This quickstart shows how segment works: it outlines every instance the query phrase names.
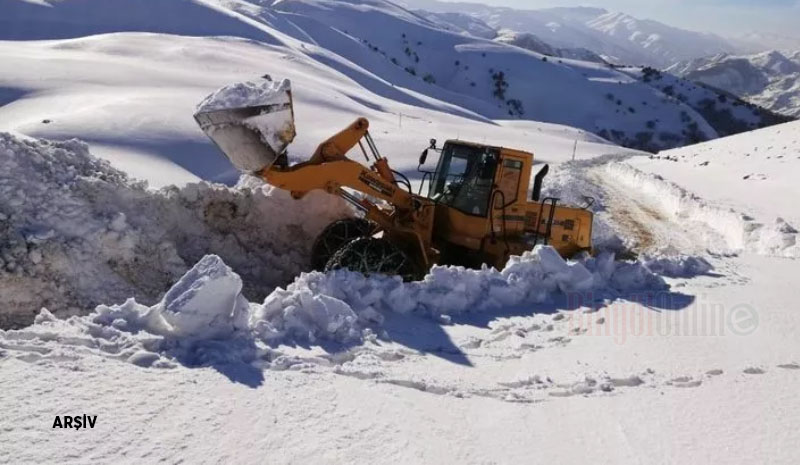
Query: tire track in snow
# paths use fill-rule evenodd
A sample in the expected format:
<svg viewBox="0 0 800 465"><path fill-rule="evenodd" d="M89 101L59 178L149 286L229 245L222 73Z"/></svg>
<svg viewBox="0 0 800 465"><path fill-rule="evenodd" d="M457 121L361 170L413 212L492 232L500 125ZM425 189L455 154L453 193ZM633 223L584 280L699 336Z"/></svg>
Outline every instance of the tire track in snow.
<svg viewBox="0 0 800 465"><path fill-rule="evenodd" d="M670 250L674 248L683 253L700 253L727 254L747 252L768 256L778 256L790 258L800 257L800 242L797 230L781 218L775 218L770 225L741 212L716 205L659 176L643 172L625 163L613 161L604 165L597 164L588 166L587 178L603 190L612 218L619 226L634 225L627 231L632 237L642 236L642 230L648 231L657 239L656 243L660 249Z"/></svg>
<svg viewBox="0 0 800 465"><path fill-rule="evenodd" d="M603 200L608 212L610 222L618 231L630 250L636 254L649 253L665 253L700 254L710 251L716 253L727 253L731 251L726 242L709 224L687 218L679 219L672 216L662 208L661 203L655 196L638 190L626 183L620 182L620 178L607 171L605 166L590 168L587 172L587 179L603 191Z"/></svg>

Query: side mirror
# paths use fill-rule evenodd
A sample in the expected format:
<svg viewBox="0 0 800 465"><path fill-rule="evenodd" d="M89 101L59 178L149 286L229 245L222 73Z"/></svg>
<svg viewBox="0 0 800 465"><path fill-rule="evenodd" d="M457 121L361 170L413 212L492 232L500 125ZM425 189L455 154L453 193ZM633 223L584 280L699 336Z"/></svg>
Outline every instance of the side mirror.
<svg viewBox="0 0 800 465"><path fill-rule="evenodd" d="M437 140L435 139L430 139L430 148L436 150L437 148Z"/></svg>
<svg viewBox="0 0 800 465"><path fill-rule="evenodd" d="M419 165L421 166L425 164L426 162L429 150L427 149L425 149L422 153L419 159Z"/></svg>
<svg viewBox="0 0 800 465"><path fill-rule="evenodd" d="M540 200L543 181L549 172L549 165L545 165L535 176L532 197L532 201L537 202Z"/></svg>

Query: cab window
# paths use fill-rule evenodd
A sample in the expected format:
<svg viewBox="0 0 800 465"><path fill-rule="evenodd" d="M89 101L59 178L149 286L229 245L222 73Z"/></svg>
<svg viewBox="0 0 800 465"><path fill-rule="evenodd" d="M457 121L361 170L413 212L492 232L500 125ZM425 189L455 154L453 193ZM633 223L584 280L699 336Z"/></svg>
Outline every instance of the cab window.
<svg viewBox="0 0 800 465"><path fill-rule="evenodd" d="M431 198L440 203L453 207L466 214L483 217L487 216L490 198L492 191L500 153L497 149L454 144L447 144L444 149L432 183Z"/></svg>

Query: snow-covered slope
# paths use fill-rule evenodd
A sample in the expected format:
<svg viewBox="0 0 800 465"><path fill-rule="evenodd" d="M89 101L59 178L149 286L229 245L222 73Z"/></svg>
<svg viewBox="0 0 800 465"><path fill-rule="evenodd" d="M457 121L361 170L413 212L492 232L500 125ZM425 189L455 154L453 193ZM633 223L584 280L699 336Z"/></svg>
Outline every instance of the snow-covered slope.
<svg viewBox="0 0 800 465"><path fill-rule="evenodd" d="M235 38L210 38L138 33L119 33L60 41L27 42L0 42L0 54L5 65L0 68L0 130L60 140L76 137L89 143L94 153L111 161L115 166L158 187L207 179L235 184L238 174L198 128L192 117L195 105L217 87L269 73L293 80L298 136L289 152L299 158L307 158L318 144L359 116L369 117L377 142L396 168L415 171L418 154L430 138L444 139L470 136L479 141L516 146L534 151L541 161L571 157L574 140L579 139L578 158L610 150L606 142L584 131L562 126L524 121L496 123L468 110L394 86L371 75L351 63L342 66L369 87L303 54L303 44L277 47ZM332 54L316 48L319 59L342 60Z"/></svg>
<svg viewBox="0 0 800 465"><path fill-rule="evenodd" d="M436 13L423 10L417 10L416 13L435 23L444 29L487 39L493 39L497 37L498 33L495 29L476 17L456 12L444 12Z"/></svg>
<svg viewBox="0 0 800 465"><path fill-rule="evenodd" d="M693 32L672 27L656 21L638 19L626 14L608 12L586 23L588 27L601 32L614 39L620 41L627 40L630 44L643 50L650 59L650 63L661 64L671 63L692 56L707 55L735 49L721 37L710 34Z"/></svg>
<svg viewBox="0 0 800 465"><path fill-rule="evenodd" d="M800 225L800 210L795 199L800 198L800 184L796 181L800 173L800 122L793 122L687 147L663 152L652 159L639 159L635 165L660 174L681 184L690 185L702 196L726 205L743 205L748 214L768 224L781 217L794 226Z"/></svg>
<svg viewBox="0 0 800 465"><path fill-rule="evenodd" d="M239 0L224 1L206 0L168 0L156 2L128 0L0 0L0 40L28 40L74 38L103 33L134 31L196 36L232 36L256 40L274 45L278 42L263 25L247 20L231 10L236 7L247 6L246 2Z"/></svg>
<svg viewBox="0 0 800 465"><path fill-rule="evenodd" d="M405 0L404 3L434 11L457 11L470 14L498 29L509 29L523 33L531 33L552 46L560 48L584 48L601 55L604 59L619 64L665 67L679 61L724 52L734 52L737 48L719 36L675 28L656 21L639 19L620 12L610 12L602 8L570 7L539 9L519 9L489 6L476 3L448 2L421 0Z"/></svg>
<svg viewBox="0 0 800 465"><path fill-rule="evenodd" d="M685 124L672 106L663 104L663 95L608 67L597 64L570 60L551 60L539 54L433 28L423 20L394 12L397 7L388 7L381 1L360 2L356 4L346 2L283 0L274 5L273 14L292 23L296 29L285 31L299 38L308 37L348 60L360 64L382 79L452 103L493 119L523 118L567 124L597 133L615 131L624 135L613 140L624 145L636 146L636 134L646 129L646 122L654 117L664 121L666 131L670 131L679 139L689 142L682 134ZM607 92L617 90L624 101L647 102L640 111L623 109L606 98ZM700 118L695 118L705 138L715 138L715 131ZM696 114L689 108L684 108L689 114ZM571 108L582 108L579 113Z"/></svg>
<svg viewBox="0 0 800 465"><path fill-rule="evenodd" d="M771 51L749 56L741 56L719 55L682 62L670 67L666 71L697 82L701 82L741 97L755 104L779 113L800 118L800 51L784 54L777 51Z"/></svg>
<svg viewBox="0 0 800 465"><path fill-rule="evenodd" d="M742 99L728 92L651 68L621 68L632 77L652 86L662 92L667 101L684 104L696 110L708 122L713 126L720 136L726 136L795 120L790 116L777 114ZM703 141L701 137L694 137L695 127L693 123L688 123L687 128L687 134L697 142ZM649 124L651 130L659 126L659 121L654 121ZM661 136L659 133L658 137L670 137L667 135Z"/></svg>
<svg viewBox="0 0 800 465"><path fill-rule="evenodd" d="M551 46L532 34L528 33L522 33L506 29L498 31L498 35L495 40L536 52L543 55L566 58L575 60L599 63L606 63L602 57L587 49L579 48L556 48Z"/></svg>
<svg viewBox="0 0 800 465"><path fill-rule="evenodd" d="M347 2L284 0L268 7L243 0L224 2L217 0L167 0L171 8L191 4L190 12L201 6L220 17L223 25L233 20L249 31L243 36L267 41L257 44L223 39L232 45L230 51L211 43L207 57L199 52L200 46L185 55L174 47L149 49L124 46L125 61L132 67L171 54L177 57L166 66L147 73L123 73L116 79L136 83L126 91L143 96L114 102L136 100L138 105L164 105L163 98L180 98L185 106L166 111L152 130L165 135L160 140L176 146L186 136L196 141L200 135L187 117L188 95L199 96L210 81L219 86L232 76L259 75L265 72L310 83L316 90L305 91L301 81L299 105L303 103L303 95L324 95L330 84L308 77L309 69L324 77L361 108L346 119L360 113L381 118L431 110L494 125L505 119L533 120L566 125L608 137L615 143L637 148L666 148L716 137L718 131L688 105L666 101L661 92L602 64L555 58L440 28L437 23L383 0ZM51 137L81 135L76 131L58 132L56 126L44 127L42 120L76 126L80 118L99 114L83 110L79 117L30 119L30 97L42 98L48 93L28 91L48 87L37 76L35 52L21 52L14 41L4 45L17 64L3 69L2 80L8 104L0 112L15 112L3 118L5 130L27 125L28 133ZM114 74L119 67L112 63L97 64L98 70L83 65L75 72L62 72L59 66L73 65L79 54L72 46L28 44L24 46L48 50L48 55L65 57L53 60L48 73L75 76L77 87L99 89L89 84L91 74ZM47 31L52 15L62 14L79 23L86 0L65 0L46 7L27 3L21 10L31 31ZM114 135L119 130L129 142L137 131L147 130L140 124L112 124L113 120L139 117L119 110L119 114L100 122L114 132L106 135L107 157L124 158ZM108 106L108 101L74 94L57 108L75 110L77 101ZM641 145L641 134L649 131L648 124L657 119L664 136ZM134 148L138 158L148 158L163 148L137 144ZM109 28L87 17L79 31L94 28L101 33ZM150 16L140 25L143 30L153 30L159 22ZM192 34L208 33L216 21L207 21ZM44 11L42 24L35 25L37 9ZM111 45L103 55L120 55ZM164 93L165 79L176 92ZM185 159L178 164L194 173ZM328 104L327 109L344 110L340 105ZM210 157L207 144L198 151ZM301 130L331 131L318 126ZM237 47L247 48L247 52L231 53ZM236 33L222 27L218 34ZM133 22L124 24L125 30L136 27ZM181 77L165 76L170 69ZM127 0L116 0L121 8Z"/></svg>

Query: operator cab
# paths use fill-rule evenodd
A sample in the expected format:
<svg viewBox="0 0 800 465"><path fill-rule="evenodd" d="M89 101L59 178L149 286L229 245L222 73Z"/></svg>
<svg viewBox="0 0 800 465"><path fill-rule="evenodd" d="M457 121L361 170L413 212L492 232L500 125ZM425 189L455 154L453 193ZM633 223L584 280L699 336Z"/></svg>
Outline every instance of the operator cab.
<svg viewBox="0 0 800 465"><path fill-rule="evenodd" d="M500 161L501 149L457 141L447 141L441 151L441 156L434 172L424 172L423 185L426 178L430 175L430 183L428 189L428 197L439 204L448 206L470 216L487 217L489 209L489 205L495 185L496 173ZM420 166L424 164L427 158L428 150L438 150L433 139L430 149L426 149L420 159Z"/></svg>

